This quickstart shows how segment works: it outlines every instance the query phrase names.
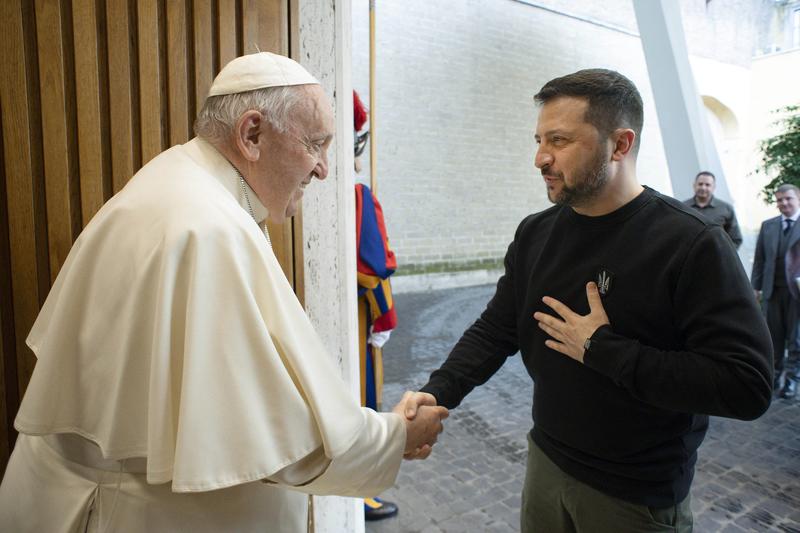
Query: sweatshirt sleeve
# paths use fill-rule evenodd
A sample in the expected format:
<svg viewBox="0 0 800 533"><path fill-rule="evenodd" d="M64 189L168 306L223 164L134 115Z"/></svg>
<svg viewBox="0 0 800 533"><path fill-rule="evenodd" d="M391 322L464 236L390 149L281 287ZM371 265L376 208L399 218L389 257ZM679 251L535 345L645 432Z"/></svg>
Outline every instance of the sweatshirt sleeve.
<svg viewBox="0 0 800 533"><path fill-rule="evenodd" d="M466 330L441 367L432 373L428 382L421 390L432 394L437 398L437 403L450 409L458 406L463 399L473 388L486 382L504 363L507 357L514 354L518 351L514 281L514 267L516 251L516 240L509 246L504 262L506 270L497 283L496 292L481 315L475 323Z"/></svg>
<svg viewBox="0 0 800 533"><path fill-rule="evenodd" d="M673 320L683 342L680 350L662 350L622 336L614 332L613 323L596 330L584 359L586 365L603 374L644 402L666 409L749 420L756 418L766 411L771 399L772 367L772 348L768 330L736 253L721 233L722 228L709 226L699 234L690 248L679 274L673 296Z"/></svg>

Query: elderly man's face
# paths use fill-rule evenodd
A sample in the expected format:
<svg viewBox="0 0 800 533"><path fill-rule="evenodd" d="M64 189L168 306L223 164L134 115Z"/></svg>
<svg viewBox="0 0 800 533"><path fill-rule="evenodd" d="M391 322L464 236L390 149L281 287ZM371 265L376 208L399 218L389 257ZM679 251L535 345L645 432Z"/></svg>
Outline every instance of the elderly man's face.
<svg viewBox="0 0 800 533"><path fill-rule="evenodd" d="M610 153L605 139L601 139L598 130L584 119L588 103L584 98L560 97L544 104L540 111L535 137L538 147L535 157L535 166L540 169L546 185L548 197L554 203L563 205L580 206L586 205L599 195L608 180Z"/></svg>
<svg viewBox="0 0 800 533"><path fill-rule="evenodd" d="M305 188L315 177L321 180L326 178L328 173L328 164L327 153L333 137L334 123L330 102L320 86L316 85L302 86L306 96L303 102L297 104L292 110L288 131L284 133L277 132L268 124L263 125L267 149L258 160L254 190L267 209L271 220L279 223L296 214Z"/></svg>

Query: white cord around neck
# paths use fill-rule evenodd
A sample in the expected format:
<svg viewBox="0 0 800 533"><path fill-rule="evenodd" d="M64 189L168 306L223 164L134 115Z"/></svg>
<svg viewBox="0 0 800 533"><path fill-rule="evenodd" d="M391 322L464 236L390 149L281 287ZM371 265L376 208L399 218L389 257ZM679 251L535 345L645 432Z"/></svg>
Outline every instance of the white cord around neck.
<svg viewBox="0 0 800 533"><path fill-rule="evenodd" d="M239 177L241 189L245 199L250 214L253 219L256 223L258 225L252 206L247 189L247 185L243 177L235 166L234 169ZM266 221L265 220L261 228L269 246L272 247L271 242L269 235Z"/></svg>

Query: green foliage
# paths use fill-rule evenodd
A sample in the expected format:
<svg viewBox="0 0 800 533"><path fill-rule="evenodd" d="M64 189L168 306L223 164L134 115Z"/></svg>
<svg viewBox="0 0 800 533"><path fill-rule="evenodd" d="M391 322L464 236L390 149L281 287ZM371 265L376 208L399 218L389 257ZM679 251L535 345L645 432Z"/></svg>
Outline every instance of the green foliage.
<svg viewBox="0 0 800 533"><path fill-rule="evenodd" d="M774 123L784 130L778 135L762 140L759 147L762 155L759 167L756 172L772 177L771 181L762 189L761 194L767 203L773 202L775 190L783 183L790 183L800 187L800 105L795 105L772 111L783 116Z"/></svg>

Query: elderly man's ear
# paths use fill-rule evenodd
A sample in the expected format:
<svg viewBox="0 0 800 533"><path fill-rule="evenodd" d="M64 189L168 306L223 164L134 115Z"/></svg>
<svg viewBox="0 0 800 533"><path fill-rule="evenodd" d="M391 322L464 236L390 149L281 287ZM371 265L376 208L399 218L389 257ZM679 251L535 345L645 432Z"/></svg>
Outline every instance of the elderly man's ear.
<svg viewBox="0 0 800 533"><path fill-rule="evenodd" d="M265 123L262 114L255 110L248 110L239 119L236 124L236 129L234 133L236 146L239 151L244 158L251 162L255 162L259 160L262 147L263 149L264 140L263 136Z"/></svg>

